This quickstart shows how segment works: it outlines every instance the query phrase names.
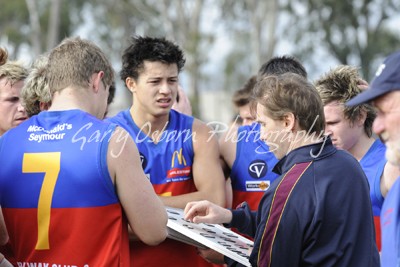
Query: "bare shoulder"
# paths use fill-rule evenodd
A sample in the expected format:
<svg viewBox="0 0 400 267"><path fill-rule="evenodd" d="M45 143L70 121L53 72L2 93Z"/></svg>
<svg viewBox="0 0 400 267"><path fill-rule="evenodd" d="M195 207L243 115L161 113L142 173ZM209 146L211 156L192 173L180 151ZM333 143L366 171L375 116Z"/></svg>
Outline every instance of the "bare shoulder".
<svg viewBox="0 0 400 267"><path fill-rule="evenodd" d="M116 127L116 128L110 139L109 149L108 150L110 155L116 157L122 156L126 154L132 153L132 150L137 151L136 145L135 145L131 136L130 135L124 128L120 127Z"/></svg>
<svg viewBox="0 0 400 267"><path fill-rule="evenodd" d="M131 162L135 163L134 158L139 157L137 148L133 140L130 135L126 130L121 127L116 127L116 128L109 140L109 144L107 154L107 162L110 174L110 175L115 183L115 176L116 172L121 166L132 165Z"/></svg>
<svg viewBox="0 0 400 267"><path fill-rule="evenodd" d="M224 146L229 147L236 144L238 133L239 128L237 125L233 124L230 127L220 135L219 139L219 143L221 147Z"/></svg>
<svg viewBox="0 0 400 267"><path fill-rule="evenodd" d="M193 140L194 144L196 143L200 143L212 141L216 141L218 136L218 131L217 131L208 125L204 122L198 119L194 118L193 127L192 125L193 136Z"/></svg>

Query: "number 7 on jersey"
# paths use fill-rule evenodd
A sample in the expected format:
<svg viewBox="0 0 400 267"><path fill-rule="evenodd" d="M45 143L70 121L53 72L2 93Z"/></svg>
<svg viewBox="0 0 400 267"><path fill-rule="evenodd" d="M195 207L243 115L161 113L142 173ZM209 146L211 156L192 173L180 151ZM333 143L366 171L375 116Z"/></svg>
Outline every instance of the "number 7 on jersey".
<svg viewBox="0 0 400 267"><path fill-rule="evenodd" d="M25 173L45 173L45 174L40 192L38 203L38 213L37 217L38 227L38 237L35 249L38 250L50 249L49 240L49 231L51 207L52 199L56 182L60 171L61 152L50 152L46 153L24 153L22 172Z"/></svg>

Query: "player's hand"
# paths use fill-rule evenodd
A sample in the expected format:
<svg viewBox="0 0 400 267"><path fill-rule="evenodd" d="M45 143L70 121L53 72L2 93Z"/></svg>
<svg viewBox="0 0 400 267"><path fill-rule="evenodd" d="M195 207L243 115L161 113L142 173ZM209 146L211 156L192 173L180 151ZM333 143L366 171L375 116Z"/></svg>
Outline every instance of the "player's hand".
<svg viewBox="0 0 400 267"><path fill-rule="evenodd" d="M197 248L198 254L207 261L211 263L218 264L224 264L224 255L214 250L207 248Z"/></svg>
<svg viewBox="0 0 400 267"><path fill-rule="evenodd" d="M232 214L230 210L221 207L211 202L204 200L205 201L189 202L184 209L184 217L185 219L195 223L209 223L216 224L229 223L232 219Z"/></svg>
<svg viewBox="0 0 400 267"><path fill-rule="evenodd" d="M187 96L180 85L178 87L178 91L177 98L175 102L171 108L181 113L192 116L192 109L191 104Z"/></svg>
<svg viewBox="0 0 400 267"><path fill-rule="evenodd" d="M368 82L367 82L364 80L362 79L360 79L357 81L357 85L360 90L363 91L367 90L369 86Z"/></svg>

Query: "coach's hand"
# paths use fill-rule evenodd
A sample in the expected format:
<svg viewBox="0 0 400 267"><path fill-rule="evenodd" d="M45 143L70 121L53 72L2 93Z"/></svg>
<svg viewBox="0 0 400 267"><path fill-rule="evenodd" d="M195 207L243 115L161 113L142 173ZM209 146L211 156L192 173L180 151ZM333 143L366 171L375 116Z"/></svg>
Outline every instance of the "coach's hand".
<svg viewBox="0 0 400 267"><path fill-rule="evenodd" d="M203 201L189 202L186 206L184 210L184 217L185 219L195 223L210 223L215 224L230 223L232 219L232 212L229 210L215 204L211 202L203 200Z"/></svg>

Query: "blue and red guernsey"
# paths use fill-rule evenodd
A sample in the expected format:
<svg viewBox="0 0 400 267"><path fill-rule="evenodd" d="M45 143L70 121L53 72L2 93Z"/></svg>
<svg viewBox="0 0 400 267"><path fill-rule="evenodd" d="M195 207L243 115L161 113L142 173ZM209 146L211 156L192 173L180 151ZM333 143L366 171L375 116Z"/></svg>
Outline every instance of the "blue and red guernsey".
<svg viewBox="0 0 400 267"><path fill-rule="evenodd" d="M236 157L232 167L230 176L232 184L233 196L232 203L232 207L236 207L243 202L246 201L252 210L257 210L259 202L264 193L278 176L277 174L272 171L278 160L270 150L269 146L260 139L260 126L257 122L253 124L239 127L237 135Z"/></svg>
<svg viewBox="0 0 400 267"><path fill-rule="evenodd" d="M387 161L385 157L386 149L385 145L378 139L377 139L370 148L364 156L360 161L360 164L366 175L368 179L370 186L370 195L372 206L374 218L376 241L379 252L381 249L381 235L380 218L381 210L383 203L384 199L381 193L380 185L381 177L383 173Z"/></svg>
<svg viewBox="0 0 400 267"><path fill-rule="evenodd" d="M79 110L43 112L9 131L0 140L0 201L10 239L10 244L15 256L18 266L63 266L90 267L129 266L129 245L126 220L109 174L106 159L109 139L114 132L115 125L101 121L89 114Z"/></svg>
<svg viewBox="0 0 400 267"><path fill-rule="evenodd" d="M400 176L394 183L388 193L383 204L381 217L382 237L381 266L395 266L399 266L400 258L400 200Z"/></svg>
<svg viewBox="0 0 400 267"><path fill-rule="evenodd" d="M194 138L192 130L193 118L177 112L172 109L169 114L169 121L165 126L161 137L158 143L154 143L152 138L146 134L150 129L150 124L146 124L140 129L133 120L129 109L118 113L115 117L107 119L122 127L129 132L137 146L140 154L143 169L152 184L155 191L158 195L165 196L176 196L197 191L194 182L192 174L192 167L194 155L192 140ZM195 247L175 240L168 239L157 246L148 246L141 242L131 242L131 266L144 266L148 267L155 266L195 266L199 260ZM200 259L202 263L206 261Z"/></svg>
<svg viewBox="0 0 400 267"><path fill-rule="evenodd" d="M143 169L146 175L149 179L158 195L169 196L174 196L197 191L193 181L192 172L192 163L194 155L192 140L193 135L192 131L193 117L187 116L171 109L169 122L165 126L162 136L158 143L154 143L152 137L145 134L145 131L151 129L150 123L140 128L136 125L132 118L129 109L118 113L115 117L107 119L123 128L130 134L138 148L140 155Z"/></svg>

